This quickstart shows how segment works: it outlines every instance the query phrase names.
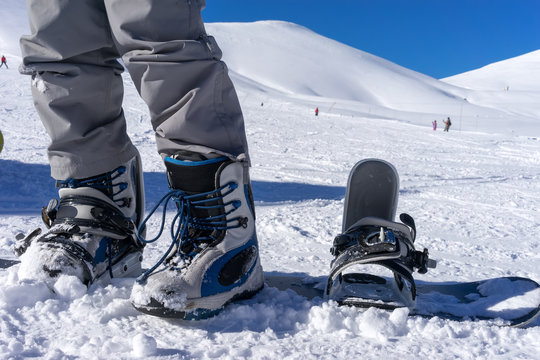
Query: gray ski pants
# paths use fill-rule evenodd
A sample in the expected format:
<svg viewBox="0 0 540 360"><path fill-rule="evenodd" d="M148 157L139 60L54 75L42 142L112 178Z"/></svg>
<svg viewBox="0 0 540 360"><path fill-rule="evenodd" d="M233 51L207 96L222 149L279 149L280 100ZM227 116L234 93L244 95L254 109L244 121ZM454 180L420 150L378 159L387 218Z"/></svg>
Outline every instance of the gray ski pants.
<svg viewBox="0 0 540 360"><path fill-rule="evenodd" d="M32 92L36 108L43 123L51 138L48 153L53 177L57 179L89 177L112 170L136 155L137 151L126 133L126 123L122 109L123 83L121 75L123 67L116 59L122 59L140 95L148 106L159 152L163 157L181 150L188 150L206 154L221 154L240 161L248 161L248 152L243 119L237 96L225 65L221 60L221 51L212 37L206 34L200 12L205 6L204 0L27 0L29 18L32 35L21 37L21 48L23 56L22 73L32 75Z"/></svg>

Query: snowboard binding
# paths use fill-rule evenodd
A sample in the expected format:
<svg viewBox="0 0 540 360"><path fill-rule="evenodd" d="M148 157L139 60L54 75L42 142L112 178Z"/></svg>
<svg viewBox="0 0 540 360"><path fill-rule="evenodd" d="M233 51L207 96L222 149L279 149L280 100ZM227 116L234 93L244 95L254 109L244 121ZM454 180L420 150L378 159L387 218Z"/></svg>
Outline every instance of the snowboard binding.
<svg viewBox="0 0 540 360"><path fill-rule="evenodd" d="M340 235L335 238L331 251L334 256L328 277L313 278L303 275L265 275L266 283L281 290L289 289L308 299L319 298L336 301L340 305L364 308L374 307L386 310L392 310L405 307L409 308L409 314L455 320L497 320L496 324L523 327L532 323L540 314L540 284L528 278L510 276L470 282L438 282L420 281L416 283L413 277L415 271L421 274L436 266L436 262L430 258L427 249L415 250L416 229L415 222L411 216L404 214L399 215L400 222L395 222L399 191L399 176L394 166L387 161L376 159L366 159L354 164L349 176L344 204L343 223Z"/></svg>
<svg viewBox="0 0 540 360"><path fill-rule="evenodd" d="M142 252L144 245L138 241L136 234L137 225L140 221L144 207L144 192L142 186L142 171L140 160L136 156L124 164L108 172L84 179L69 178L64 180L56 180L60 199L53 199L41 210L42 219L47 229L43 234L39 227L26 236L18 234L14 250L21 259L20 276L41 279L51 284L61 275L74 275L84 284L88 286L98 281L106 285L112 278L134 276L141 274Z"/></svg>
<svg viewBox="0 0 540 360"><path fill-rule="evenodd" d="M403 223L399 223L376 217L366 217L359 220L343 233L337 236L330 251L335 257L331 264L331 269L326 285L325 296L342 303L351 303L368 301L354 292L355 286L362 284L362 293L365 294L366 285L372 285L373 291L369 296L369 302L376 300L382 308L386 303L393 302L395 298L391 292L383 289L387 282L385 278L365 273L343 273L354 265L379 265L391 271L394 279L395 285L394 289L407 304L407 306L412 306L416 299L416 286L412 274L415 270L422 274L426 273L429 268L435 268L436 262L429 258L428 250L419 251L415 249L414 244L416 231L413 218L407 214L403 214L399 217Z"/></svg>
<svg viewBox="0 0 540 360"><path fill-rule="evenodd" d="M430 260L427 249L420 251L415 249L416 226L412 217L407 214L401 214L399 223L394 221L399 197L399 176L394 166L388 162L378 159L365 159L355 164L349 175L344 207L342 233L335 238L331 252L334 256L324 294L328 298L344 304L359 306L374 306L384 308L394 308L400 306L414 307L417 291L412 274L415 270L422 274L429 268L434 268L437 262ZM379 276L382 269L394 280ZM363 268L359 272L356 268Z"/></svg>

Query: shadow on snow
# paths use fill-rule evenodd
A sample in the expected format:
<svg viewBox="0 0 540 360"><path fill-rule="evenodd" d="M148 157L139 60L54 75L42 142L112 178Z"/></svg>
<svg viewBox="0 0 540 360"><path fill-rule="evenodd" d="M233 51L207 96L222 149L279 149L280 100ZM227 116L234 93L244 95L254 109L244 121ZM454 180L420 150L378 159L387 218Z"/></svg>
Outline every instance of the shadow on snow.
<svg viewBox="0 0 540 360"><path fill-rule="evenodd" d="M34 215L39 213L42 207L46 205L50 199L58 197L54 179L50 175L50 166L43 164L34 164L11 160L0 160L0 214L9 215ZM302 201L319 199L330 200L338 200L343 198L345 194L345 187L308 184L303 183L281 182L252 181L254 199L258 205L265 205L273 203ZM147 209L153 207L169 190L165 174L160 172L144 172L146 203Z"/></svg>

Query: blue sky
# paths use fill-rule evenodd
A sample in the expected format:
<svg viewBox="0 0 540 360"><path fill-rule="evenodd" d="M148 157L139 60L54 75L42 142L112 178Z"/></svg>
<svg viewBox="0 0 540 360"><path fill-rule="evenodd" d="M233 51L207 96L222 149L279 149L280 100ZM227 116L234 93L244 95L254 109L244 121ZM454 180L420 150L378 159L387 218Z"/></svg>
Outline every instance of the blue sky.
<svg viewBox="0 0 540 360"><path fill-rule="evenodd" d="M203 13L204 20L208 22L244 22L262 20L286 20L305 26L320 34L384 58L411 69L438 78L442 78L478 68L488 64L540 49L540 0L336 0L332 1L312 0L207 0L207 6Z"/></svg>

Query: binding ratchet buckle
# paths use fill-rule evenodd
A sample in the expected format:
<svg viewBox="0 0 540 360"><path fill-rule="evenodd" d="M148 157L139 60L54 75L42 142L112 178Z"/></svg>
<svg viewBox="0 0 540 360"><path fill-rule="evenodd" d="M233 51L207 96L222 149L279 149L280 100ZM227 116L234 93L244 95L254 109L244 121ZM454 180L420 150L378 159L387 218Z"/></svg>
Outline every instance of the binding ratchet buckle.
<svg viewBox="0 0 540 360"><path fill-rule="evenodd" d="M331 269L325 293L329 296L334 284L334 280L340 277L344 270L354 265L367 264L376 264L391 269L401 291L404 279L410 284L411 297L413 301L416 296L416 288L412 274L415 270L422 274L426 273L429 268L435 268L437 262L429 258L428 250L424 248L423 251L417 251L414 246L414 241L416 230L412 221L407 221L407 225L378 218L368 217L360 220L348 229L345 233L339 235L335 238L331 252L335 257L331 264Z"/></svg>
<svg viewBox="0 0 540 360"><path fill-rule="evenodd" d="M365 244L368 246L373 246L381 244L388 244L395 245L396 241L395 236L393 232L387 230L387 231L382 227L381 227L379 232L374 232L366 236L365 240Z"/></svg>

